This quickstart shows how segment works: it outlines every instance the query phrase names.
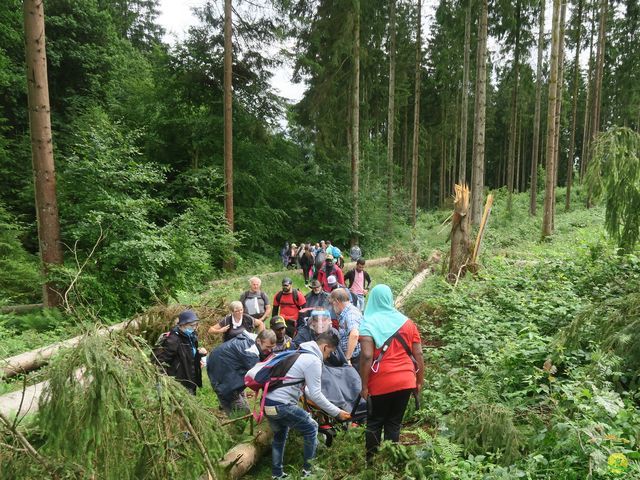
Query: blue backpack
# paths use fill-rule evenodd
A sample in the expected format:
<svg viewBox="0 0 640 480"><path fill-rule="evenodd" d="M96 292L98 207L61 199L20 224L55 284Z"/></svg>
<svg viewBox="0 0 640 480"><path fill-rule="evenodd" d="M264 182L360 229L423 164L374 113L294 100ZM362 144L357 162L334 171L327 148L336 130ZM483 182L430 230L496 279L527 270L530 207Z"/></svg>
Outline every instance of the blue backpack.
<svg viewBox="0 0 640 480"><path fill-rule="evenodd" d="M258 363L246 373L244 380L245 386L257 392L262 390L262 395L259 412L253 412L254 417L258 423L262 420L264 413L264 408L267 392L281 387L304 383L304 379L300 379L296 381L284 383L287 380L292 380L292 377L287 377L287 373L302 353L308 353L301 350L286 350L272 355L264 361Z"/></svg>

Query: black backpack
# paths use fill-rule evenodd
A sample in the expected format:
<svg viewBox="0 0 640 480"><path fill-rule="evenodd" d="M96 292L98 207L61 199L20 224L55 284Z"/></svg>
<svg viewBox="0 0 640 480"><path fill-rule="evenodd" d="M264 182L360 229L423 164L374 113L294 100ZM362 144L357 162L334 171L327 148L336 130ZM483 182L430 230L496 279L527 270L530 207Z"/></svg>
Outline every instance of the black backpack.
<svg viewBox="0 0 640 480"><path fill-rule="evenodd" d="M298 304L298 289L294 288L293 287L292 292L294 304L298 309L299 310L301 309L301 305ZM275 298L279 305L281 305L281 299L284 292L281 291L277 293Z"/></svg>

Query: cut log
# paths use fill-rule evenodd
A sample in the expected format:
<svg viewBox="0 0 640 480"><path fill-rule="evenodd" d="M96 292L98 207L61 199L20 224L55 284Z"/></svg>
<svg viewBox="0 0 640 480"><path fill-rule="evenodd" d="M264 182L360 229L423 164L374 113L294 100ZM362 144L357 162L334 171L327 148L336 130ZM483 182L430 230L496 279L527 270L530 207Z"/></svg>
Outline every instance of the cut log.
<svg viewBox="0 0 640 480"><path fill-rule="evenodd" d="M244 475L255 465L270 446L272 438L272 433L267 422L265 421L258 425L254 438L249 442L239 444L230 449L220 462L219 466L226 470L229 479L236 479L240 478Z"/></svg>

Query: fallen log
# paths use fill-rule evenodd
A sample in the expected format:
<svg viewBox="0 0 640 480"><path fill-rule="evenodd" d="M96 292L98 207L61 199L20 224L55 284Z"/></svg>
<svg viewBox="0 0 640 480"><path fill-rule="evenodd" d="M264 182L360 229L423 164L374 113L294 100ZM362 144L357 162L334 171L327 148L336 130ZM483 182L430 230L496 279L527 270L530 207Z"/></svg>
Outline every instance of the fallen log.
<svg viewBox="0 0 640 480"><path fill-rule="evenodd" d="M431 273L431 266L429 266L416 275L405 287L401 292L396 298L395 303L396 308L401 308L406 300L414 290L420 286L428 275Z"/></svg>
<svg viewBox="0 0 640 480"><path fill-rule="evenodd" d="M263 421L257 428L254 437L251 441L236 445L227 452L219 464L219 466L226 470L229 479L236 479L240 478L248 472L258 461L271 445L272 433L266 421Z"/></svg>
<svg viewBox="0 0 640 480"><path fill-rule="evenodd" d="M20 305L6 306L0 307L0 313L4 314L9 313L25 313L43 308L45 304L39 303L37 304L28 304Z"/></svg>
<svg viewBox="0 0 640 480"><path fill-rule="evenodd" d="M46 364L53 355L61 349L73 347L77 345L85 335L81 335L76 337L44 347L1 360L0 361L0 378L8 378L35 370ZM139 325L139 320L127 320L127 321L97 330L98 334L102 335L128 328L136 329Z"/></svg>

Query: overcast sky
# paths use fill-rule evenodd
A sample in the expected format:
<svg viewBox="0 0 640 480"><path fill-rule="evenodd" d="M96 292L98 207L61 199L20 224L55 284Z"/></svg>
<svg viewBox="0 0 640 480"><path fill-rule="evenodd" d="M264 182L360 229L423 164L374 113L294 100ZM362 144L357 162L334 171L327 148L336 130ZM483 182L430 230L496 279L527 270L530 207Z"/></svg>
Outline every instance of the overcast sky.
<svg viewBox="0 0 640 480"><path fill-rule="evenodd" d="M176 39L183 39L189 26L195 24L197 20L192 13L192 7L198 7L204 4L206 0L160 0L160 10L159 23L165 28L167 32L165 40L170 43L174 43ZM274 75L271 81L272 86L277 90L279 94L295 102L301 99L305 88L304 84L295 84L291 82L292 68L291 64L285 64L273 71ZM438 0L427 0L423 2L423 32L428 32Z"/></svg>
<svg viewBox="0 0 640 480"><path fill-rule="evenodd" d="M159 22L167 31L165 40L170 43L174 43L176 39L183 39L189 27L197 22L196 18L192 13L192 8L202 6L206 0L160 0L160 11ZM294 102L299 101L302 97L305 88L304 84L295 84L291 82L292 72L292 66L285 64L273 71L274 75L271 80L271 84L280 95Z"/></svg>

